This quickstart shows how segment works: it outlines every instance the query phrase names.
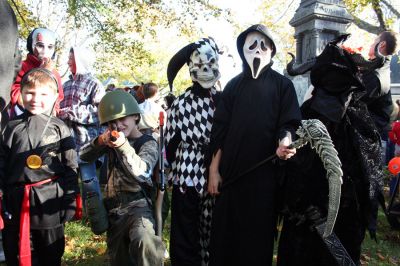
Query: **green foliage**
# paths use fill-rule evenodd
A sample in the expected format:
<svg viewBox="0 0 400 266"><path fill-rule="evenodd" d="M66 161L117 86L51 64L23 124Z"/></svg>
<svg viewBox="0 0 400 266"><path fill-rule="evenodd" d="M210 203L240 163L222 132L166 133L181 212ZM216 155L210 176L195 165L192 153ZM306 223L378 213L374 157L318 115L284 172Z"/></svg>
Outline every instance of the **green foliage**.
<svg viewBox="0 0 400 266"><path fill-rule="evenodd" d="M7 0L13 9L17 19L18 25L20 25L19 29L19 33L21 38L26 39L32 29L41 26L41 24L39 20L36 16L34 16L31 10L32 10L32 6L29 5L22 0Z"/></svg>
<svg viewBox="0 0 400 266"><path fill-rule="evenodd" d="M399 5L394 5L395 1L385 0L343 0L349 12L353 15L354 19L354 23L361 29L366 31L370 33L377 34L386 29L390 29L394 24L394 20L400 19L400 10L396 9ZM374 17L371 19L365 19L365 15L363 15L363 12L369 10L374 11Z"/></svg>
<svg viewBox="0 0 400 266"><path fill-rule="evenodd" d="M277 53L274 59L274 61L281 65L282 69L286 64L288 52L294 53L296 48L295 45L294 32L294 28L288 23L293 16L294 12L298 6L292 3L278 4L277 2L269 1L263 1L258 10L262 14L263 20L260 22L265 25L270 29L274 36L275 41L277 48Z"/></svg>
<svg viewBox="0 0 400 266"><path fill-rule="evenodd" d="M33 28L41 26L57 30L60 35L60 41L59 50L65 53L74 38L77 45L85 41L85 39L77 39L77 32L86 32L84 38L92 40L91 46L96 52L96 72L100 74L101 79L112 76L118 79L128 78L137 82L152 80L165 86L165 68L172 53L159 55L158 51L150 50L148 44L158 42L158 32L161 28L177 32L174 37L178 39L187 40L203 33L198 26L198 19L211 17L228 16L229 12L221 9L207 1L183 0L176 1L166 0L151 0L137 1L115 0L61 0L37 1L7 0L16 4L12 6L16 12L20 29L21 38L25 39ZM46 17L41 10L52 12ZM63 18L55 23L54 18ZM159 62L164 67L161 71L159 67ZM65 62L57 62L58 66Z"/></svg>
<svg viewBox="0 0 400 266"><path fill-rule="evenodd" d="M345 0L342 2L344 2L346 6L349 11L354 12L361 11L372 2L376 0Z"/></svg>

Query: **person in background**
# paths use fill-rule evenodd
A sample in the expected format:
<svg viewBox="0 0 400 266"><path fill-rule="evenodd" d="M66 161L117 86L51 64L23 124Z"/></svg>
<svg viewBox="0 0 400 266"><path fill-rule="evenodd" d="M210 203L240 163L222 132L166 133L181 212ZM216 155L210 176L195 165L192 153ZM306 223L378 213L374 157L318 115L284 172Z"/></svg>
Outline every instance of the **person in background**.
<svg viewBox="0 0 400 266"><path fill-rule="evenodd" d="M108 86L107 84L106 92L114 91L116 88L115 84L109 84Z"/></svg>
<svg viewBox="0 0 400 266"><path fill-rule="evenodd" d="M57 80L59 88L58 89L58 97L54 107L57 114L59 111L59 105L63 98L63 91L61 78L54 66L53 58L55 58L56 42L56 36L54 32L45 28L35 28L29 35L27 41L27 46L28 54L26 58L22 63L21 68L12 86L10 95L11 97L9 114L9 118L12 119L23 112L23 107L20 89L21 85L20 85L22 77L31 69L41 67L52 71Z"/></svg>
<svg viewBox="0 0 400 266"><path fill-rule="evenodd" d="M166 113L159 103L157 102L158 96L158 86L154 83L147 83L143 85L143 94L145 99L143 103L139 104L142 114L142 118L139 124L139 130L143 133L151 135L157 140L159 137L159 118L160 112L164 112L164 117L166 117Z"/></svg>
<svg viewBox="0 0 400 266"><path fill-rule="evenodd" d="M380 33L371 45L368 54L370 60L375 59L375 49L377 48L379 53L385 57L382 66L376 69L369 70L362 72L361 78L366 90L366 94L360 99L367 104L367 107L373 119L381 137L384 143L383 148L385 148L388 137L388 132L391 128L390 123L390 119L393 109L392 95L390 89L390 67L391 55L395 54L397 43L397 38L395 33L391 31L385 31ZM384 157L384 162L387 160Z"/></svg>
<svg viewBox="0 0 400 266"><path fill-rule="evenodd" d="M105 94L104 88L101 84L91 73L89 69L91 62L89 63L88 52L81 48L75 47L70 48L68 63L71 74L68 81L63 84L64 92L64 100L61 102L59 116L68 126L72 132L75 139L76 147L78 154L80 149L84 144L88 143L101 133L101 129L97 113L98 105L101 99ZM78 158L79 171L82 182L83 200L86 199L87 192L94 191L101 197L100 185L96 173L96 162L88 163Z"/></svg>

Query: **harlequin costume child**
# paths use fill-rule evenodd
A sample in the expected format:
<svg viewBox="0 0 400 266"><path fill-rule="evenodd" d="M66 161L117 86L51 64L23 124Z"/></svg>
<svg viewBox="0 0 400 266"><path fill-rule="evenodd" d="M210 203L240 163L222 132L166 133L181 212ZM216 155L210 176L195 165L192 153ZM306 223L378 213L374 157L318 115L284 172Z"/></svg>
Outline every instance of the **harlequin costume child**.
<svg viewBox="0 0 400 266"><path fill-rule="evenodd" d="M171 171L168 178L173 185L171 208L171 230L170 251L172 265L208 265L208 246L211 223L211 215L213 200L207 195L207 177L206 173L207 161L206 157L209 145L214 112L219 94L214 86L220 77L218 61L218 48L212 39L203 38L186 46L173 56L169 63L167 72L170 88L178 72L184 64L188 64L191 78L194 83L174 101L168 112L167 127L165 140L167 159L171 166Z"/></svg>

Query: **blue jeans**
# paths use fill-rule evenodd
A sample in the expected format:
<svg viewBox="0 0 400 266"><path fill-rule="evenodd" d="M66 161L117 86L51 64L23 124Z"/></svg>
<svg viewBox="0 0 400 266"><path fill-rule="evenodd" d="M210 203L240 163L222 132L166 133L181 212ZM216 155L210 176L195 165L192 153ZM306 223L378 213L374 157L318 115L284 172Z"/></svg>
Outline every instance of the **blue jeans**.
<svg viewBox="0 0 400 266"><path fill-rule="evenodd" d="M79 163L80 177L81 177L82 185L82 198L85 202L86 198L86 194L89 192L95 191L99 196L100 200L102 198L100 188L99 181L96 172L96 166L95 162L91 163Z"/></svg>

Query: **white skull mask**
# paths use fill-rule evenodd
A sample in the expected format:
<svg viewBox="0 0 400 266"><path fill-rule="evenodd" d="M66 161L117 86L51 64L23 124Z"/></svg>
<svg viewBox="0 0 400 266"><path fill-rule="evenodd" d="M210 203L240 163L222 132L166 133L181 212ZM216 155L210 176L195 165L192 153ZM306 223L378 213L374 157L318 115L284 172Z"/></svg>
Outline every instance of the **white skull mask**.
<svg viewBox="0 0 400 266"><path fill-rule="evenodd" d="M197 43L203 44L198 48L191 54L189 64L189 68L190 74L192 81L198 82L203 88L207 89L213 87L220 77L219 67L218 62L218 55L216 52L215 43L210 39L210 43L206 41L202 40Z"/></svg>
<svg viewBox="0 0 400 266"><path fill-rule="evenodd" d="M272 46L271 42L267 37L262 34L258 32L252 32L247 35L243 48L244 56L251 70L253 79L257 79L261 71L264 67L270 63L271 59L272 50Z"/></svg>

